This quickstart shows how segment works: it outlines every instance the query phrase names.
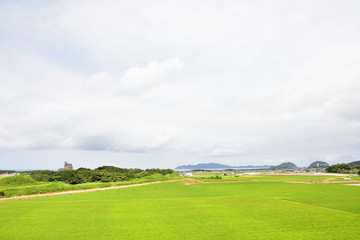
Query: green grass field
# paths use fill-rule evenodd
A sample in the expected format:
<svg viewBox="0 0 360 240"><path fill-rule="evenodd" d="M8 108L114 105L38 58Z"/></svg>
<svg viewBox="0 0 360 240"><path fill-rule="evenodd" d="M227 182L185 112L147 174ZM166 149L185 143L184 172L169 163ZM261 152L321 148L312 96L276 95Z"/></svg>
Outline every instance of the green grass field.
<svg viewBox="0 0 360 240"><path fill-rule="evenodd" d="M360 239L360 187L340 184L310 184L290 183L271 181L260 181L258 182L232 183L215 183L184 185L176 182L170 183L162 183L138 187L62 196L0 203L0 239Z"/></svg>
<svg viewBox="0 0 360 240"><path fill-rule="evenodd" d="M264 174L254 175L242 175L238 176L234 175L230 176L223 176L223 172L206 172L204 173L195 173L193 178L203 181L239 181L254 180L264 182L273 182L296 181L344 181L345 176L340 176L320 175L316 176L304 175L296 175L298 174L292 175L268 175ZM360 180L360 176L350 176L352 180ZM222 177L219 179L209 178L216 176Z"/></svg>

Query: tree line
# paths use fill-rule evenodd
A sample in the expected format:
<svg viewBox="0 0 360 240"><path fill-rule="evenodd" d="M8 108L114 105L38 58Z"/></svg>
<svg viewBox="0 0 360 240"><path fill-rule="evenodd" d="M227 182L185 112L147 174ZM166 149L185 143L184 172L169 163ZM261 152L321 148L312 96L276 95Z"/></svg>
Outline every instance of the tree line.
<svg viewBox="0 0 360 240"><path fill-rule="evenodd" d="M356 173L360 174L360 165L353 165L353 166L350 164L341 163L337 164L331 165L326 168L326 171L332 173Z"/></svg>
<svg viewBox="0 0 360 240"><path fill-rule="evenodd" d="M71 184L76 184L94 182L115 182L128 181L139 178L143 178L155 174L167 175L168 174L175 174L174 170L170 169L158 169L160 168L143 170L136 168L130 169L124 168L120 168L112 166L102 166L93 170L86 168L80 168L76 170L64 170L60 171L40 170L32 171L29 176L38 181L51 182L58 181Z"/></svg>

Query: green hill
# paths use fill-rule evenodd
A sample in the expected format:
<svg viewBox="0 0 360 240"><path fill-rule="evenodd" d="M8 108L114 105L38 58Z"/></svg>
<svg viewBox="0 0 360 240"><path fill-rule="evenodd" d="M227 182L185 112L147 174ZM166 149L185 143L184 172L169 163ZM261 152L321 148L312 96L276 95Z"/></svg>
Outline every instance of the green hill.
<svg viewBox="0 0 360 240"><path fill-rule="evenodd" d="M354 161L349 163L350 166L360 166L360 160L358 161Z"/></svg>
<svg viewBox="0 0 360 240"><path fill-rule="evenodd" d="M321 161L316 161L312 163L311 163L309 167L310 168L325 168L329 166L329 164L325 162Z"/></svg>
<svg viewBox="0 0 360 240"><path fill-rule="evenodd" d="M6 187L17 186L34 185L38 185L42 183L31 178L30 176L21 174L22 175L18 175L2 178L0 180L0 187Z"/></svg>
<svg viewBox="0 0 360 240"><path fill-rule="evenodd" d="M281 164L276 166L272 167L272 169L294 169L298 167L293 163L291 162L285 162Z"/></svg>

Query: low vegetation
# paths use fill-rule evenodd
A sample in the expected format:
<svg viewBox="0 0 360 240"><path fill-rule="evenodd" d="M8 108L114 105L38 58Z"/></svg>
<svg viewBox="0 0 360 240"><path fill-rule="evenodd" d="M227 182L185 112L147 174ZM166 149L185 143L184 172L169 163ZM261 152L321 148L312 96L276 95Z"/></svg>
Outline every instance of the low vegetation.
<svg viewBox="0 0 360 240"><path fill-rule="evenodd" d="M151 182L158 181L163 181L173 179L181 178L178 174L173 172L166 174L169 171L157 169L144 171L141 171L137 174L133 174L133 177L128 177L119 179L115 179L118 181L112 181L114 176L118 176L117 173L112 174L106 171L113 168L104 167L107 169L93 170L95 171L87 170L66 170L58 172L46 171L49 175L45 175L53 180L49 181L39 181L35 180L37 177L41 176L40 180L50 180L44 176L45 174L38 171L34 174L29 176L24 174L7 177L0 179L0 197L7 197L45 193L72 190L78 190L98 188L102 188L112 186L117 186ZM107 176L107 181L103 178L98 178L98 181L90 182L83 181L80 176L98 176L99 171L102 175L100 176ZM73 178L80 179L82 183L74 184ZM94 174L85 175L85 172Z"/></svg>
<svg viewBox="0 0 360 240"><path fill-rule="evenodd" d="M95 182L116 182L129 181L146 177L156 173L163 175L172 174L176 173L171 169L149 169L143 170L135 168L135 169L120 168L112 166L103 166L97 168L93 170L86 168L80 168L76 170L72 170L54 171L44 170L34 171L30 173L30 177L38 181L49 182L62 182L70 184L75 184Z"/></svg>

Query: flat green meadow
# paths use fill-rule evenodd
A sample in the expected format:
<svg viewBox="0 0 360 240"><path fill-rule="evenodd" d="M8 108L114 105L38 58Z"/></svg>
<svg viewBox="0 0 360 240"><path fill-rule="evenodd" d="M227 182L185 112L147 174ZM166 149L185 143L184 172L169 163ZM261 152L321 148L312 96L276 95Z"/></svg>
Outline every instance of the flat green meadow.
<svg viewBox="0 0 360 240"><path fill-rule="evenodd" d="M298 181L344 181L345 176L327 175L314 175L288 174L278 175L274 174L266 175L268 174L250 175L233 175L223 176L222 172L215 173L210 171L209 173L205 172L206 173L195 173L193 178L204 181L241 181L252 180L264 182L275 182ZM351 179L359 181L360 177L358 176L351 176ZM220 179L213 178L216 176L222 177Z"/></svg>
<svg viewBox="0 0 360 240"><path fill-rule="evenodd" d="M291 183L273 180L271 181L245 182L239 183L210 183L186 185L179 182L167 182L144 186L71 195L6 202L0 202L0 239L360 239L360 187L341 184L313 184Z"/></svg>

